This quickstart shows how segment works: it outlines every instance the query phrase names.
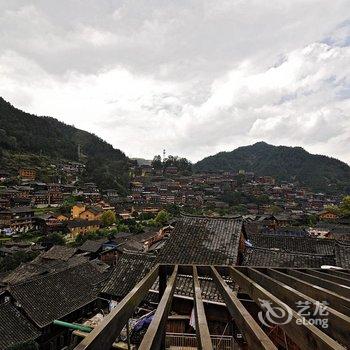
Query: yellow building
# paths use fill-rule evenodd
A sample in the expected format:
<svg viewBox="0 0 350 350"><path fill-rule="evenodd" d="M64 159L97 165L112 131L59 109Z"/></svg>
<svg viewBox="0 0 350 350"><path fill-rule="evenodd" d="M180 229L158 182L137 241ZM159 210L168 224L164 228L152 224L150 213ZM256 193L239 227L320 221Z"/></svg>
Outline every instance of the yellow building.
<svg viewBox="0 0 350 350"><path fill-rule="evenodd" d="M76 220L72 220L68 222L67 226L69 230L69 234L72 239L74 239L80 234L85 234L91 232L98 231L96 230L100 229L101 225L100 221Z"/></svg>
<svg viewBox="0 0 350 350"><path fill-rule="evenodd" d="M85 204L79 203L78 203L72 207L71 211L71 215L73 219L77 219L82 212L84 212L86 207Z"/></svg>
<svg viewBox="0 0 350 350"><path fill-rule="evenodd" d="M327 210L319 214L320 221L321 220L335 220L339 218L339 216L331 211Z"/></svg>
<svg viewBox="0 0 350 350"><path fill-rule="evenodd" d="M31 180L29 181L34 181L36 179L37 171L35 169L27 168L23 168L19 170L19 175L22 179Z"/></svg>
<svg viewBox="0 0 350 350"><path fill-rule="evenodd" d="M69 220L69 217L65 215L61 214L60 214L56 216L57 220L61 222Z"/></svg>
<svg viewBox="0 0 350 350"><path fill-rule="evenodd" d="M71 215L73 219L79 219L92 221L93 220L100 220L103 212L102 208L98 206L86 206L85 204L79 203L72 207L71 211Z"/></svg>

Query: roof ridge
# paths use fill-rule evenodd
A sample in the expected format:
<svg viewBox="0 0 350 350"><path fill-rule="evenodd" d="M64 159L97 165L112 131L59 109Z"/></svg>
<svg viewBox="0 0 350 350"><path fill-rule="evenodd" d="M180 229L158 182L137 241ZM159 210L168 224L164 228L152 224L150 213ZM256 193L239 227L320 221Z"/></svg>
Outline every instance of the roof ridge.
<svg viewBox="0 0 350 350"><path fill-rule="evenodd" d="M56 271L51 271L44 275L37 275L32 277L32 278L16 283L10 285L6 288L9 292L11 289L11 287L14 287L26 284L27 283L34 282L34 281L46 278L50 276L50 277L57 274L65 272L65 273L70 270L78 267L79 266L86 265L88 264L95 268L97 270L90 262L91 261L84 261L80 264L74 265L75 266L70 266L65 269Z"/></svg>

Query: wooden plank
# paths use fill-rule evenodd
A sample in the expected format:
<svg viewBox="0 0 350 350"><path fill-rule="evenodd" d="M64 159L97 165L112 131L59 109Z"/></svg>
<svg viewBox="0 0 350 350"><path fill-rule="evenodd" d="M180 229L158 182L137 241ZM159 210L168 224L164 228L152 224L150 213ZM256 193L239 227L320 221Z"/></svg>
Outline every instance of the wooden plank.
<svg viewBox="0 0 350 350"><path fill-rule="evenodd" d="M350 298L350 287L341 285L331 281L329 281L323 278L311 275L307 273L296 270L288 269L285 271L290 275L299 279L315 285L336 293L346 298Z"/></svg>
<svg viewBox="0 0 350 350"><path fill-rule="evenodd" d="M280 281L288 285L317 300L322 301L327 301L333 309L337 310L347 316L350 316L350 310L348 306L349 304L349 300L339 295L328 290L323 288L301 280L285 273L280 270L272 269L267 269L267 274L271 277Z"/></svg>
<svg viewBox="0 0 350 350"><path fill-rule="evenodd" d="M231 315L240 330L242 331L250 349L262 349L277 350L277 348L266 334L239 300L236 295L225 282L223 279L214 267L211 267L211 271L213 279L224 300Z"/></svg>
<svg viewBox="0 0 350 350"><path fill-rule="evenodd" d="M337 283L337 284L345 286L350 287L350 276L347 278L337 276L327 273L313 269L301 269L300 271L305 273L310 274L316 277L318 277L331 282Z"/></svg>
<svg viewBox="0 0 350 350"><path fill-rule="evenodd" d="M348 279L350 278L350 274L347 270L343 270L327 269L322 269L318 271L324 272L331 275L342 277Z"/></svg>
<svg viewBox="0 0 350 350"><path fill-rule="evenodd" d="M172 300L176 285L176 279L178 271L178 267L179 266L175 265L173 272L171 276L168 281L166 288L162 297L159 303L153 319L147 330L140 345L138 349L141 350L155 350L163 348L164 345L162 341L166 331L166 323L167 319L171 306Z"/></svg>
<svg viewBox="0 0 350 350"><path fill-rule="evenodd" d="M193 266L193 281L194 301L195 317L196 329L197 341L197 345L200 350L212 350L213 348L210 335L208 326L202 298L201 293L201 289L198 277L197 267Z"/></svg>
<svg viewBox="0 0 350 350"><path fill-rule="evenodd" d="M272 291L267 290L244 274L244 268L240 268L240 270L234 268L230 268L231 276L239 285L243 290L244 292L248 293L255 302L259 305L261 300L266 300L271 303L272 307L277 307L284 310L292 316L290 323L278 324L301 349L316 349L321 350L326 349L330 350L339 349L345 350L346 349L333 339L328 336L316 327L309 323L303 324L303 318L286 304L272 294Z"/></svg>
<svg viewBox="0 0 350 350"><path fill-rule="evenodd" d="M103 320L100 325L94 328L91 333L76 346L73 350L92 350L109 349L112 345L118 336L128 320L132 315L134 311L147 294L156 279L158 275L158 266L156 266L130 291L127 295Z"/></svg>
<svg viewBox="0 0 350 350"><path fill-rule="evenodd" d="M289 305L293 309L297 311L297 303L300 302L307 301L310 307L311 315L319 308L318 302L314 299L300 292L281 282L266 275L262 271L266 271L266 268L260 269L247 268L244 272L250 278L259 285L268 290L279 299ZM322 318L322 316L314 316L322 319L327 319L328 326L323 331L331 337L337 340L344 345L348 343L349 341L350 317L346 316L330 307L327 307L327 314Z"/></svg>

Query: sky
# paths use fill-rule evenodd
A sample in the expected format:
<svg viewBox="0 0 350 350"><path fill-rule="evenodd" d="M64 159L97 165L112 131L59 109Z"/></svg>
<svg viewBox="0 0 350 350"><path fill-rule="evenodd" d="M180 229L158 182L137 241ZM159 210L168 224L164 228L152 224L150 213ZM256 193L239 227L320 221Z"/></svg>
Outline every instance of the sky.
<svg viewBox="0 0 350 350"><path fill-rule="evenodd" d="M206 156L262 141L277 145L301 146L312 153L329 155L350 163L350 0L171 0L132 0L122 1L100 0L0 0L0 95L17 107L30 113L54 117L63 122L94 133L132 157L152 158L166 149L167 154L183 156L194 162Z"/></svg>

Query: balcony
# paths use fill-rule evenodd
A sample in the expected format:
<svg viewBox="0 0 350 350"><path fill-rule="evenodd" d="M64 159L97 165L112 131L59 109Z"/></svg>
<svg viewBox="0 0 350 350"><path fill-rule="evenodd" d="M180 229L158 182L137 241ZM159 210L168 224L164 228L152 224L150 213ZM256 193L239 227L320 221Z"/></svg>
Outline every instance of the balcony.
<svg viewBox="0 0 350 350"><path fill-rule="evenodd" d="M291 349L345 349L350 343L349 333L350 327L350 274L349 270L243 267L179 265L156 265L104 319L100 325L95 328L76 346L74 350L87 350L110 349L123 328L147 294L159 276L159 302L153 318L138 348L143 350L154 349L167 349L195 348L207 350L217 349L261 349L276 350L280 348ZM243 341L239 346L231 337L218 337L210 334L208 324L208 310L202 297L200 282L201 277L211 278L225 303L227 310L241 334ZM193 301L196 335L166 333L166 326L169 313L175 300L174 295L177 275L192 275L193 290L194 294ZM257 308L259 316L246 307L246 301ZM299 305L307 306L308 315L300 313ZM226 282L228 278L234 282L235 286L232 290ZM267 320L272 324L266 324Z"/></svg>

